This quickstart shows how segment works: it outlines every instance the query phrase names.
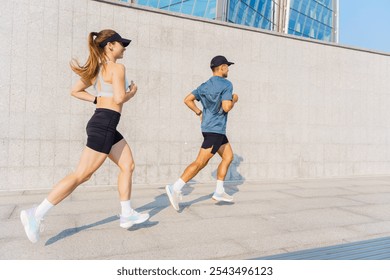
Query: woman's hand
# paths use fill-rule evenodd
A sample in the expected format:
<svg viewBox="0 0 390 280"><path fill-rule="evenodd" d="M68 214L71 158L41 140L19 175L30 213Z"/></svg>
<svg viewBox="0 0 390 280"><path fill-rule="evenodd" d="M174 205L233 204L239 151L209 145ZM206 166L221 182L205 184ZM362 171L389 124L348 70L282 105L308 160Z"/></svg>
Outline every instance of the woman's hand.
<svg viewBox="0 0 390 280"><path fill-rule="evenodd" d="M136 93L138 88L136 84L132 81L131 82L131 83L129 87L130 91L130 94L136 95L134 94Z"/></svg>

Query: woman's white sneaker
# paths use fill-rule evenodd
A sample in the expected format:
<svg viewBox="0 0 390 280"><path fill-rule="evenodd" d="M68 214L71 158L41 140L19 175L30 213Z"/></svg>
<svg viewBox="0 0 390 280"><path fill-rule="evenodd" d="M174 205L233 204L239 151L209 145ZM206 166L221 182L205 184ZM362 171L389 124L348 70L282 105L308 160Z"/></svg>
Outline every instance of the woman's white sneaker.
<svg viewBox="0 0 390 280"><path fill-rule="evenodd" d="M228 195L226 192L224 192L221 194L215 193L215 191L212 197L212 199L213 199L217 201L232 202L233 200L233 196Z"/></svg>
<svg viewBox="0 0 390 280"><path fill-rule="evenodd" d="M27 236L29 240L33 243L39 242L38 241L40 236L39 235L43 230L43 228L41 224L42 220L39 220L35 217L36 207L25 210L22 210L20 214L20 218Z"/></svg>
<svg viewBox="0 0 390 280"><path fill-rule="evenodd" d="M136 224L140 224L148 220L150 216L148 215L150 214L143 214L136 212L138 211L133 210L131 215L129 216L123 217L125 216L120 215L120 227L127 229L131 227L132 225Z"/></svg>

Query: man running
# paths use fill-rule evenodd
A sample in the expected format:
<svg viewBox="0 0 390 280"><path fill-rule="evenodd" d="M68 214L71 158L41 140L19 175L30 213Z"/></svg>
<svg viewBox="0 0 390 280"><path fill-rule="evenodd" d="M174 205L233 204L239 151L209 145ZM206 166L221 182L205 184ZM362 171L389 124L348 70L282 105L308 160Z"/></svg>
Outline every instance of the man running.
<svg viewBox="0 0 390 280"><path fill-rule="evenodd" d="M204 140L196 160L189 165L185 170L182 175L174 184L166 186L166 192L173 207L177 211L179 211L179 200L181 200L181 191L187 182L197 175L199 171L205 167L210 159L214 156L216 152L221 156L222 160L218 167L217 176L217 185L212 198L217 201L224 201L229 202L233 201L233 197L226 193L224 187L224 182L229 166L233 159L233 152L230 144L226 136L226 126L228 113L234 106L238 99L237 94L233 94L233 86L231 82L227 80L230 65L235 63L229 62L224 56L218 55L211 60L210 66L213 76L191 93L187 95L184 101L187 106L201 119L201 128ZM196 106L195 100L200 101L203 107L203 111Z"/></svg>

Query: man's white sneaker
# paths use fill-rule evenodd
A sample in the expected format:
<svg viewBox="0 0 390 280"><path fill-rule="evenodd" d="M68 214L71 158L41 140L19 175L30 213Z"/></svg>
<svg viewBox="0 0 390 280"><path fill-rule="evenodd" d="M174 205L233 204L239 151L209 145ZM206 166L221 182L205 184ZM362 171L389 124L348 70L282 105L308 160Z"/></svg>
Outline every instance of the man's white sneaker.
<svg viewBox="0 0 390 280"><path fill-rule="evenodd" d="M132 225L136 224L140 224L148 220L150 216L148 215L150 214L143 214L136 212L138 211L133 210L131 215L126 217L120 215L120 227L127 229L131 227Z"/></svg>
<svg viewBox="0 0 390 280"><path fill-rule="evenodd" d="M233 200L233 196L228 195L226 192L224 192L221 194L215 193L215 191L212 197L212 199L213 199L217 201L232 202Z"/></svg>
<svg viewBox="0 0 390 280"><path fill-rule="evenodd" d="M179 200L183 199L182 198L181 192L177 192L173 190L173 186L171 185L167 185L165 189L168 196L170 202L173 208L177 211L179 211Z"/></svg>
<svg viewBox="0 0 390 280"><path fill-rule="evenodd" d="M26 210L22 210L20 214L20 218L27 236L29 240L33 243L39 242L38 241L40 236L38 235L43 231L43 227L41 225L41 220L36 219L35 214L36 210L36 206L35 208L31 208Z"/></svg>

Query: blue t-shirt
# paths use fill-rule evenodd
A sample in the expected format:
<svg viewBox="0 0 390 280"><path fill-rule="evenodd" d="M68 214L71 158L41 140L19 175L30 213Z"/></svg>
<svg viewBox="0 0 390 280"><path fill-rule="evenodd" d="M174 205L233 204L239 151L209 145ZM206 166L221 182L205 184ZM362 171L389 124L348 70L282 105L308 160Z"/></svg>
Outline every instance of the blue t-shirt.
<svg viewBox="0 0 390 280"><path fill-rule="evenodd" d="M231 82L226 79L222 77L216 76L212 76L209 80L202 84L196 89L192 93L198 101L202 102L203 110L202 122L201 126L202 132L210 132L222 134L226 134L226 129L227 117L228 113L224 112L222 108L222 100L232 100L233 86Z"/></svg>

